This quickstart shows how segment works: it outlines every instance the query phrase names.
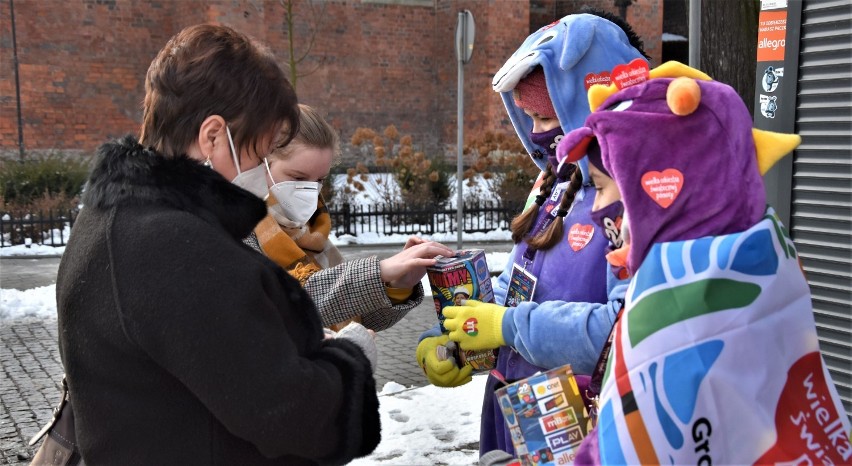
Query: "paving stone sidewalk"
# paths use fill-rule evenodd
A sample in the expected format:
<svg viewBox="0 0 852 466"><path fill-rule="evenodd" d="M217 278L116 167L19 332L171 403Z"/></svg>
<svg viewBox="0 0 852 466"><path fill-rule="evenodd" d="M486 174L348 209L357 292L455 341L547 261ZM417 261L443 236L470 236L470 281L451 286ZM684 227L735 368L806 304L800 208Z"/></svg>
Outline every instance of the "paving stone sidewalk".
<svg viewBox="0 0 852 466"><path fill-rule="evenodd" d="M56 319L23 319L0 322L0 464L21 466L29 463L35 449L27 446L28 441L51 417L52 408L58 401L60 393L59 383L63 373L57 343ZM426 301L393 327L378 333L378 365L375 376L378 390L391 381L407 386L423 386L428 383L414 360L414 352L418 335L435 322L434 309L430 299Z"/></svg>
<svg viewBox="0 0 852 466"><path fill-rule="evenodd" d="M55 320L27 319L0 322L0 399L0 464L21 465L29 464L34 449L27 446L28 441L51 417L52 408L58 402L60 393L59 383L63 373L57 345L57 329Z"/></svg>

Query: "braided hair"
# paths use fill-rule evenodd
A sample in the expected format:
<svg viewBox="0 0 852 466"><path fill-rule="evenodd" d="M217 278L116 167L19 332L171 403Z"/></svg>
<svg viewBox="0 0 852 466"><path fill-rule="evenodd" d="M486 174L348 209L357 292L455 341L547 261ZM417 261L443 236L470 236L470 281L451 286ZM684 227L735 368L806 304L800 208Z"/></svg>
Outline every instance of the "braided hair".
<svg viewBox="0 0 852 466"><path fill-rule="evenodd" d="M557 219L546 228L533 237L527 237L537 219L539 210L549 195L558 177L553 172L551 164L549 162L544 173L545 177L533 204L513 220L510 226L513 241L516 245L522 240L526 241L531 248L538 250L546 250L551 248L561 240L564 230L564 218L567 214L577 192L582 186L582 175L579 169L574 165L570 177L570 181L556 211Z"/></svg>

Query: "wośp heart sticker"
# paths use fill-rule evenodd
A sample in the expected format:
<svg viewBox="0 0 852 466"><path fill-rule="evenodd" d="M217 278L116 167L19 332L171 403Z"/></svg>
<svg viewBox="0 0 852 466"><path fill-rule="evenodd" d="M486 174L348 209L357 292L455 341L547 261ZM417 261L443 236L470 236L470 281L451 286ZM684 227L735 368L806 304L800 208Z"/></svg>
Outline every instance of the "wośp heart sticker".
<svg viewBox="0 0 852 466"><path fill-rule="evenodd" d="M584 248L592 239L594 232L594 225L583 225L576 223L570 228L568 236L568 241L571 248L576 252Z"/></svg>
<svg viewBox="0 0 852 466"><path fill-rule="evenodd" d="M607 86L611 84L611 77L609 71L603 71L599 73L589 73L585 76L584 81L584 85L586 92L593 85L597 84Z"/></svg>
<svg viewBox="0 0 852 466"><path fill-rule="evenodd" d="M611 76L613 82L619 90L623 89L627 87L643 83L649 79L649 66L647 62L642 59L637 58L627 64L618 65L614 67Z"/></svg>
<svg viewBox="0 0 852 466"><path fill-rule="evenodd" d="M682 189L684 182L683 174L678 169L670 168L661 172L655 171L650 171L644 174L641 178L642 186L648 196L663 208L668 208L675 200L679 195Z"/></svg>

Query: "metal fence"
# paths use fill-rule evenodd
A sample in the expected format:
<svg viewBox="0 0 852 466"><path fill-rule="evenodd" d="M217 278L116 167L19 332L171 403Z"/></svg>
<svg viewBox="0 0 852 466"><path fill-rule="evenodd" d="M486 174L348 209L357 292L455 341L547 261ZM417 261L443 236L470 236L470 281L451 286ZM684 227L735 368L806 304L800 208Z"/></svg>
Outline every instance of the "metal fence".
<svg viewBox="0 0 852 466"><path fill-rule="evenodd" d="M354 206L346 204L341 207L329 211L332 222L332 233L338 236L345 235L357 236L366 233L385 235L399 234L408 235L414 234L431 235L439 233L456 231L457 209L438 206L411 206L402 204ZM64 246L79 212L78 208L69 210L42 212L14 216L7 212L0 212L0 247L24 244L39 244L51 246ZM512 217L521 211L522 204L506 204L494 201L465 204L463 208L463 231L467 233L486 232L508 228Z"/></svg>
<svg viewBox="0 0 852 466"><path fill-rule="evenodd" d="M438 233L457 231L457 209L438 206L413 206L402 204L388 204L353 206L345 203L339 210L330 210L332 222L332 232L339 236L346 234L356 236L363 233L372 232L384 235L399 234L417 234L432 235ZM509 205L494 201L465 204L463 208L463 231L467 233L493 231L499 229L507 229L513 216L520 212L521 204Z"/></svg>
<svg viewBox="0 0 852 466"><path fill-rule="evenodd" d="M62 210L40 211L14 215L8 212L0 212L0 247L19 245L39 244L53 246L64 246L67 241L79 211L78 209L64 209Z"/></svg>

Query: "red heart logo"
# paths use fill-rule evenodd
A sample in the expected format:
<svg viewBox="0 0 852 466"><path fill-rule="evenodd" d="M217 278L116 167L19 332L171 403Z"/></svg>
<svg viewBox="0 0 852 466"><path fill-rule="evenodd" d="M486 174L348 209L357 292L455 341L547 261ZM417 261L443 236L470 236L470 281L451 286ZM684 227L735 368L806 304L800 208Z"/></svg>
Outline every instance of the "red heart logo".
<svg viewBox="0 0 852 466"><path fill-rule="evenodd" d="M611 84L611 77L609 71L603 71L600 73L589 73L585 76L584 81L584 86L587 91L593 85L598 84L608 86Z"/></svg>
<svg viewBox="0 0 852 466"><path fill-rule="evenodd" d="M668 208L678 196L684 184L684 178L682 173L678 169L670 168L661 172L655 171L650 171L644 174L641 178L642 187L649 196L663 208Z"/></svg>
<svg viewBox="0 0 852 466"><path fill-rule="evenodd" d="M582 225L578 223L569 228L568 241L571 248L576 252L584 248L592 239L594 232L594 225Z"/></svg>
<svg viewBox="0 0 852 466"><path fill-rule="evenodd" d="M649 66L647 62L642 59L637 58L627 64L618 65L612 69L612 80L620 91L623 88L643 83L649 79Z"/></svg>

